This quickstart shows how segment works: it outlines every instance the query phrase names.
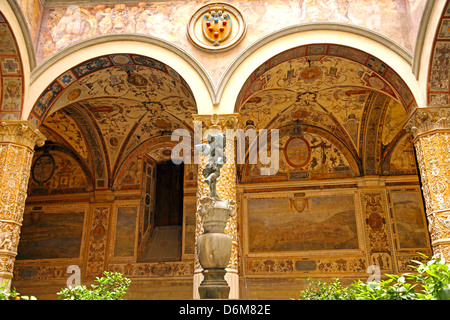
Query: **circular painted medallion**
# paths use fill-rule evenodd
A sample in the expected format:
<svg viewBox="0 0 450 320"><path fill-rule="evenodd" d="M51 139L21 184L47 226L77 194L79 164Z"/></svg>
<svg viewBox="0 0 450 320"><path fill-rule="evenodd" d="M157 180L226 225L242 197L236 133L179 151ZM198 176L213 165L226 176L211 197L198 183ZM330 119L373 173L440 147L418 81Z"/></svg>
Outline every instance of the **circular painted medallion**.
<svg viewBox="0 0 450 320"><path fill-rule="evenodd" d="M187 35L190 41L196 46L201 49L209 51L223 51L231 48L238 44L244 37L247 29L246 23L240 11L235 7L227 3L219 3L206 4L199 8L190 19L188 26Z"/></svg>
<svg viewBox="0 0 450 320"><path fill-rule="evenodd" d="M55 166L55 162L53 158L50 154L43 154L37 158L32 168L32 179L39 183L43 183L49 180L53 175Z"/></svg>
<svg viewBox="0 0 450 320"><path fill-rule="evenodd" d="M312 67L308 67L302 70L300 74L300 78L307 81L313 81L320 77L322 74L322 70L319 68L314 66Z"/></svg>
<svg viewBox="0 0 450 320"><path fill-rule="evenodd" d="M76 88L72 90L68 93L67 98L69 101L73 101L79 97L81 93L81 89L77 88Z"/></svg>
<svg viewBox="0 0 450 320"><path fill-rule="evenodd" d="M284 149L285 158L289 165L298 168L304 167L309 161L311 156L311 149L309 144L307 140L299 136L291 137L286 143Z"/></svg>

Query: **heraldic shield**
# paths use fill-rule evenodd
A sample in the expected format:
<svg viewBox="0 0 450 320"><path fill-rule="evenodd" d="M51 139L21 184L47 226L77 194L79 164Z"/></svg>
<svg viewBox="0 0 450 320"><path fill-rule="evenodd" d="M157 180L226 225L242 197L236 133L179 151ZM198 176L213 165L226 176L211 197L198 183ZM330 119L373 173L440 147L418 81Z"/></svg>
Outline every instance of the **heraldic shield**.
<svg viewBox="0 0 450 320"><path fill-rule="evenodd" d="M205 14L203 18L202 28L204 36L208 41L212 42L214 46L219 46L221 42L225 41L231 33L232 22L230 14L225 12L224 7L216 4L217 5L210 5L209 8L208 13Z"/></svg>

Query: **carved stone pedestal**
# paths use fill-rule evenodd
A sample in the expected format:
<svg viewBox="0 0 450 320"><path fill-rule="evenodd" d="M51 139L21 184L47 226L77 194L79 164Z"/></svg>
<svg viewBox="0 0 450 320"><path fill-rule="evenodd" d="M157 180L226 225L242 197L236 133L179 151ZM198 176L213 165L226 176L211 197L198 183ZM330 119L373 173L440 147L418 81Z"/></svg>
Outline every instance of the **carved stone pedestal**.
<svg viewBox="0 0 450 320"><path fill-rule="evenodd" d="M207 269L203 271L204 280L201 283L199 287L199 294L201 299L228 299L229 297L230 287L225 279L226 269Z"/></svg>
<svg viewBox="0 0 450 320"><path fill-rule="evenodd" d="M199 291L200 299L228 299L229 297L230 288L227 281L225 280L226 270L231 253L232 243L231 236L221 233L204 233L198 239L198 250L200 263L203 268L203 273L204 278L199 287Z"/></svg>
<svg viewBox="0 0 450 320"><path fill-rule="evenodd" d="M202 273L204 278L200 285L198 290L201 299L229 299L230 288L227 281L225 280L226 270L231 255L232 245L232 237L224 232L226 225L228 219L234 215L234 201L224 201L217 198L204 197L199 200L198 212L203 219L203 225L204 233L197 238L197 251L200 264L203 269Z"/></svg>

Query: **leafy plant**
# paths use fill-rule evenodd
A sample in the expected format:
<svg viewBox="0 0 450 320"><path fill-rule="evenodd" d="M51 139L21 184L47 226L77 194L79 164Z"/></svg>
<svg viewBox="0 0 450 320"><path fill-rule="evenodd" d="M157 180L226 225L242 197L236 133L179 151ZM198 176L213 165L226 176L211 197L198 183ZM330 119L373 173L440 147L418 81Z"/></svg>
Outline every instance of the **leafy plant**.
<svg viewBox="0 0 450 320"><path fill-rule="evenodd" d="M130 284L131 284L131 280L123 277L121 273L114 273L105 271L102 278L97 277L95 282L99 284L93 284L90 289L83 285L72 287L68 287L63 289L57 293L58 299L69 300L122 300L127 291Z"/></svg>
<svg viewBox="0 0 450 320"><path fill-rule="evenodd" d="M309 285L307 288L300 292L299 300L341 300L343 291L344 289L337 278L333 278L333 282L329 284L326 282L320 280L316 280L309 278Z"/></svg>
<svg viewBox="0 0 450 320"><path fill-rule="evenodd" d="M414 289L415 285L407 282L405 276L393 275L386 275L389 279L378 282L371 282L365 283L360 280L355 282L345 289L345 293L343 297L350 300L415 300L415 291Z"/></svg>
<svg viewBox="0 0 450 320"><path fill-rule="evenodd" d="M407 274L406 276L411 280L420 283L422 288L421 292L417 292L417 297L421 300L450 300L450 267L442 257L429 260L426 264L415 260L411 260L418 265L413 267L417 270L417 274Z"/></svg>
<svg viewBox="0 0 450 320"><path fill-rule="evenodd" d="M373 282L365 283L360 280L353 282L349 287L343 287L335 277L330 284L323 281L309 279L310 285L305 289L300 292L299 300L450 300L450 266L446 264L444 259L439 258L429 260L426 264L420 261L412 260L418 266L410 266L417 271L414 273L406 273L402 275L392 275L386 274L387 279L379 282ZM421 255L428 259L427 255Z"/></svg>
<svg viewBox="0 0 450 320"><path fill-rule="evenodd" d="M12 300L10 299L17 300L35 300L37 299L33 296L21 296L18 292L17 293L15 287L11 290L8 285L9 280L7 280L2 284L0 286L0 300Z"/></svg>

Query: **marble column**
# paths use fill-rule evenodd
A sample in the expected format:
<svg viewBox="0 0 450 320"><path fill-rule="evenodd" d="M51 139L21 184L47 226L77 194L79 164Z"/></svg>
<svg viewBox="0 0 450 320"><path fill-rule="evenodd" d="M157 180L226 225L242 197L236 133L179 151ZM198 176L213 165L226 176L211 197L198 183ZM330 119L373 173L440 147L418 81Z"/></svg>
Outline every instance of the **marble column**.
<svg viewBox="0 0 450 320"><path fill-rule="evenodd" d="M441 256L450 262L450 149L450 107L427 107L425 108L418 108L413 111L405 127L408 130L412 133L419 168L421 177L422 191L425 203L431 241L432 243L433 253Z"/></svg>
<svg viewBox="0 0 450 320"><path fill-rule="evenodd" d="M236 175L235 148L234 137L227 135L225 154L227 161L220 171L220 176L217 182L217 194L222 200L233 199L236 203ZM237 128L238 122L238 114L228 114L224 115L193 115L194 123L194 127L197 133L201 135L203 141L197 141L194 143L206 143L206 134L222 133L226 133L227 129L233 130ZM230 260L226 269L227 273L225 277L230 287L230 299L239 299L238 253L239 251L237 225L237 214L235 214L228 221L224 232L232 237L232 250ZM199 299L198 287L203 279L202 270L198 259L197 250L197 239L203 232L200 214L196 214L195 243L194 280L194 299ZM199 198L209 195L209 186L203 180L202 172L208 158L199 153L198 179L197 196L197 206Z"/></svg>
<svg viewBox="0 0 450 320"><path fill-rule="evenodd" d="M14 121L0 121L0 282L12 279L14 263L18 247L20 231L22 223L28 184L35 145L43 146L45 140L45 136L29 122L20 120ZM8 286L12 283L9 281Z"/></svg>

